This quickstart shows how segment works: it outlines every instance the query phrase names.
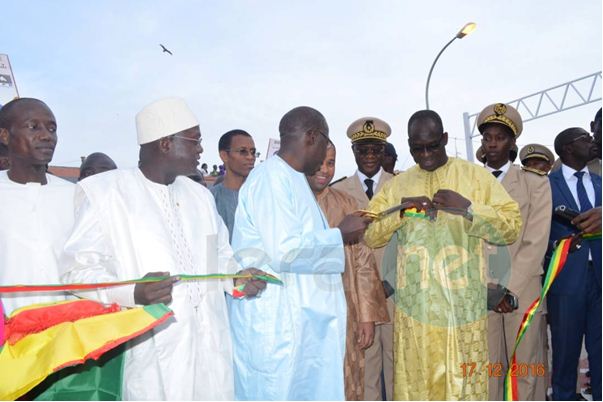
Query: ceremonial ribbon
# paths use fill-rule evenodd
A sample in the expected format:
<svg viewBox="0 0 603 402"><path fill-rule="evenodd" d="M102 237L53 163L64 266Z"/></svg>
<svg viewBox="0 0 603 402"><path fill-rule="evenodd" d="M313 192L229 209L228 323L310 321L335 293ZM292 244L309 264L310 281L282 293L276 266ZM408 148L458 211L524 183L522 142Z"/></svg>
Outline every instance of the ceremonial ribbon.
<svg viewBox="0 0 603 402"><path fill-rule="evenodd" d="M409 209L405 209L403 213L405 217L413 217L423 219L430 219L426 214L424 210L419 211L415 208L411 208Z"/></svg>
<svg viewBox="0 0 603 402"><path fill-rule="evenodd" d="M404 217L413 217L423 219L434 220L436 216L432 217L428 216L425 210L418 210L415 208L403 208L401 203L400 204L380 212L373 212L366 210L358 210L357 212L362 216L377 220L383 219L387 216L396 212L402 211ZM440 211L447 212L453 214L462 215L466 214L467 210L465 209L449 207L441 207L435 209Z"/></svg>
<svg viewBox="0 0 603 402"><path fill-rule="evenodd" d="M281 280L274 276L269 274L260 275L242 274L216 274L194 275L179 274L171 276L149 276L137 279L111 282L91 283L53 284L29 285L16 285L0 286L0 293L35 292L72 291L85 290L89 290L135 284L160 282L171 277L178 277L180 281L194 281L216 279L255 279L264 281L268 283L279 285L284 284Z"/></svg>
<svg viewBox="0 0 603 402"><path fill-rule="evenodd" d="M582 234L581 236L583 240L600 240L601 238L601 233L590 233L588 234Z"/></svg>
<svg viewBox="0 0 603 402"><path fill-rule="evenodd" d="M557 277L565 265L571 244L572 237L562 238L558 243L551 256L550 262L544 280L540 296L535 300L531 304L525 312L517 333L510 364L507 371L504 382L504 401L519 401L517 379L517 375L511 375L512 369L517 366L516 357L516 353L518 346L523 338L536 312L545 298L553 282ZM601 232L594 234L582 234L583 240L594 240L601 239Z"/></svg>

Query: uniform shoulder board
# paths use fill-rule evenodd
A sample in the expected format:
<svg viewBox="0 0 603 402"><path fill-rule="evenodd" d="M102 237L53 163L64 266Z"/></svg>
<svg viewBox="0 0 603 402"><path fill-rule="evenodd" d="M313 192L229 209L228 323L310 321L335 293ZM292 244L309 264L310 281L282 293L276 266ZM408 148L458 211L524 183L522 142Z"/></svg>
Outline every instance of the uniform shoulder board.
<svg viewBox="0 0 603 402"><path fill-rule="evenodd" d="M546 172L536 169L524 166L521 167L522 170L536 174L540 176L546 176L547 174Z"/></svg>
<svg viewBox="0 0 603 402"><path fill-rule="evenodd" d="M339 179L330 183L329 186L333 186L333 185L346 179L347 177L348 176L344 176Z"/></svg>

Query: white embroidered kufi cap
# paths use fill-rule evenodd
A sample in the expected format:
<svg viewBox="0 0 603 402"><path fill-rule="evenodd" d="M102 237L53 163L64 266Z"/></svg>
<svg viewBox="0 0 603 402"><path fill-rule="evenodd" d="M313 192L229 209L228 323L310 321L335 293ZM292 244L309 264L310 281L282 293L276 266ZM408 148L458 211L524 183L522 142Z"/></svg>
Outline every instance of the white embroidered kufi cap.
<svg viewBox="0 0 603 402"><path fill-rule="evenodd" d="M174 97L159 99L158 100L144 107L136 116L136 124L138 143L140 145L152 142L164 137L175 134L182 131L199 125L196 117L183 99Z"/></svg>

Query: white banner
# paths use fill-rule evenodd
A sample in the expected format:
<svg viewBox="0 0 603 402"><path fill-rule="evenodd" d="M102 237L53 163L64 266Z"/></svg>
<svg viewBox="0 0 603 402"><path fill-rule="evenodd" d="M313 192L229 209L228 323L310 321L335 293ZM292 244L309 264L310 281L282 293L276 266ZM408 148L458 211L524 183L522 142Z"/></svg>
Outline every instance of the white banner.
<svg viewBox="0 0 603 402"><path fill-rule="evenodd" d="M276 139L270 138L269 141L267 153L265 159L267 159L271 157L277 153L279 151L280 147L280 139Z"/></svg>
<svg viewBox="0 0 603 402"><path fill-rule="evenodd" d="M0 106L1 106L18 97L18 92L13 74L8 57L8 55L0 54Z"/></svg>

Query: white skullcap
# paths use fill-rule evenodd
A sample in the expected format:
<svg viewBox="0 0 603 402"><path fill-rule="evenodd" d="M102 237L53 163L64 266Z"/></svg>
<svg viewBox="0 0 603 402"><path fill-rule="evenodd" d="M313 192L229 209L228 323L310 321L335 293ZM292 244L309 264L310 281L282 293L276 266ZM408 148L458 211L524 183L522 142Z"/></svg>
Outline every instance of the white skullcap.
<svg viewBox="0 0 603 402"><path fill-rule="evenodd" d="M141 145L155 141L159 139L199 125L196 117L183 99L174 97L159 99L158 100L144 107L136 116L136 124L138 144Z"/></svg>

